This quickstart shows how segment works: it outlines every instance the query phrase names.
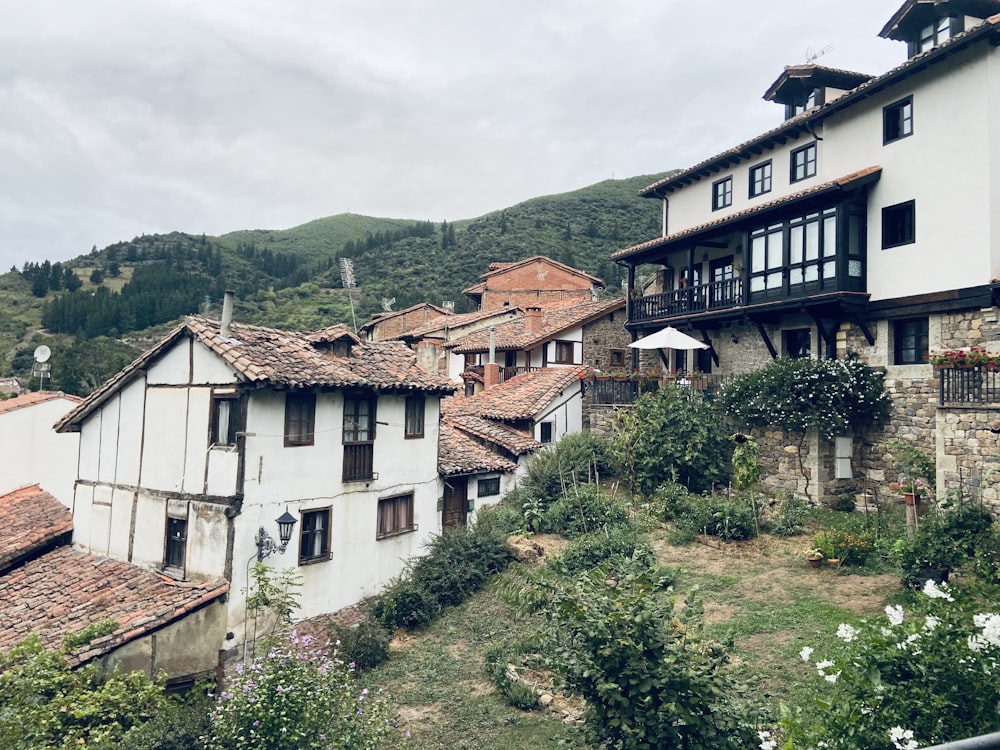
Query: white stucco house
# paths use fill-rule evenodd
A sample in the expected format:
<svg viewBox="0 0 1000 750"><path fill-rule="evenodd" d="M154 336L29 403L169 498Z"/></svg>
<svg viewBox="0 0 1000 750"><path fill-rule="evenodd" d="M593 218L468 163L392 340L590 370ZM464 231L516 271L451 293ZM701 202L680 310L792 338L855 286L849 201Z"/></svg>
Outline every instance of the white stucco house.
<svg viewBox="0 0 1000 750"><path fill-rule="evenodd" d="M296 522L286 551L265 556L265 563L276 568L298 567L302 580L300 617L335 611L381 590L442 526L437 460L440 400L456 388L444 378L419 369L413 352L400 342L363 343L343 325L304 334L191 317L86 399L56 425L60 433L80 433L79 473L72 501L76 548L141 565L177 579L225 579L231 583L228 611L230 641L218 648L230 648L242 640L248 567L271 546L259 533L278 539L277 519L287 511Z"/></svg>
<svg viewBox="0 0 1000 750"><path fill-rule="evenodd" d="M77 468L79 437L74 434L57 434L53 429L53 425L81 402L81 398L59 392L27 392L0 401L0 495L27 485L38 484L51 495L68 507L72 501Z"/></svg>
<svg viewBox="0 0 1000 750"><path fill-rule="evenodd" d="M726 375L754 370L776 356L834 358L856 355L871 365L886 368L886 382L896 403L892 431L939 455L938 489L959 475L959 453L939 429L949 416L946 384L926 361L930 350L977 346L1000 350L1000 3L995 0L906 0L879 32L888 44L901 42L899 66L875 76L811 64L787 67L763 95L780 106L776 127L646 187L640 195L662 202L661 235L611 255L629 269L628 329L636 339L669 325L688 331L711 347L704 352L670 351L671 365ZM962 477L987 489L990 482L970 467Z"/></svg>

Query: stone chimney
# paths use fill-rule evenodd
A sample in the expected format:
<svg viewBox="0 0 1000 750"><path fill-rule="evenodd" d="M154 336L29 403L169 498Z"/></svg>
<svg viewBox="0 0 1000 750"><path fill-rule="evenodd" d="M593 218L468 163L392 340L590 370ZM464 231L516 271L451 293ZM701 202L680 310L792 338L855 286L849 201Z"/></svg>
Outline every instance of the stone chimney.
<svg viewBox="0 0 1000 750"><path fill-rule="evenodd" d="M417 364L426 372L433 375L439 374L439 352L437 347L431 342L425 342L423 341L416 344L415 350Z"/></svg>
<svg viewBox="0 0 1000 750"><path fill-rule="evenodd" d="M525 314L524 323L524 327L527 333L537 334L541 332L542 325L541 312L541 307L537 306L529 306L524 308Z"/></svg>
<svg viewBox="0 0 1000 750"><path fill-rule="evenodd" d="M500 380L499 366L495 360L495 344L496 326L490 326L489 331L489 361L484 365L483 378L485 389L499 384Z"/></svg>
<svg viewBox="0 0 1000 750"><path fill-rule="evenodd" d="M230 338L230 326L232 321L234 304L234 298L235 292L231 290L225 290L224 295L220 332L220 336L225 339Z"/></svg>

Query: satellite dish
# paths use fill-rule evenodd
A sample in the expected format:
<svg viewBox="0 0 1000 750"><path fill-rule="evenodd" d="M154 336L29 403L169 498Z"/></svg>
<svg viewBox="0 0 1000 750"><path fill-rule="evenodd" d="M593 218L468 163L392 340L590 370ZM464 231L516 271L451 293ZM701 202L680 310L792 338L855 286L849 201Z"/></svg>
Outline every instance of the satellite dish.
<svg viewBox="0 0 1000 750"><path fill-rule="evenodd" d="M47 362L51 355L51 349L46 345L39 345L33 352L34 362L41 363Z"/></svg>

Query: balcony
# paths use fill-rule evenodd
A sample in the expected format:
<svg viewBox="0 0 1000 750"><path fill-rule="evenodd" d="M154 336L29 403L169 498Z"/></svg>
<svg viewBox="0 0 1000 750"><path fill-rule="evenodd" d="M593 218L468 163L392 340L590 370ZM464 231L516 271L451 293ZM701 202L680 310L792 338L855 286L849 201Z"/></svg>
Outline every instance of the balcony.
<svg viewBox="0 0 1000 750"><path fill-rule="evenodd" d="M342 481L347 482L367 481L378 479L373 470L373 462L374 446L372 442L364 443L353 443L344 445L344 457Z"/></svg>
<svg viewBox="0 0 1000 750"><path fill-rule="evenodd" d="M742 278L734 278L640 297L629 301L629 321L634 322L654 320L696 313L732 308L742 304L743 294Z"/></svg>
<svg viewBox="0 0 1000 750"><path fill-rule="evenodd" d="M499 367L499 382L502 383L511 378L529 372L537 371L543 369L542 367L509 366L511 367ZM483 377L484 369L483 365L476 365L465 368L467 372L475 373L481 378Z"/></svg>
<svg viewBox="0 0 1000 750"><path fill-rule="evenodd" d="M938 370L940 402L940 406L958 406L993 405L1000 404L1000 372L990 367L955 367Z"/></svg>

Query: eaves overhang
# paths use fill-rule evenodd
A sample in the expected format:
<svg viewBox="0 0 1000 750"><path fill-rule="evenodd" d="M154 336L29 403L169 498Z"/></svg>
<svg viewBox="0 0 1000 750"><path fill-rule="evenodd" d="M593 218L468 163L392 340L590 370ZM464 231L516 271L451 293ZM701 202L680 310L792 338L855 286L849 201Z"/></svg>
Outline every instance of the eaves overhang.
<svg viewBox="0 0 1000 750"><path fill-rule="evenodd" d="M649 262L678 246L686 248L699 241L714 238L723 230L732 231L749 224L758 224L772 214L785 211L794 206L853 192L878 180L881 175L882 167L875 165L830 181L819 184L793 194L728 215L712 221L618 251L611 255L612 260L633 265Z"/></svg>

